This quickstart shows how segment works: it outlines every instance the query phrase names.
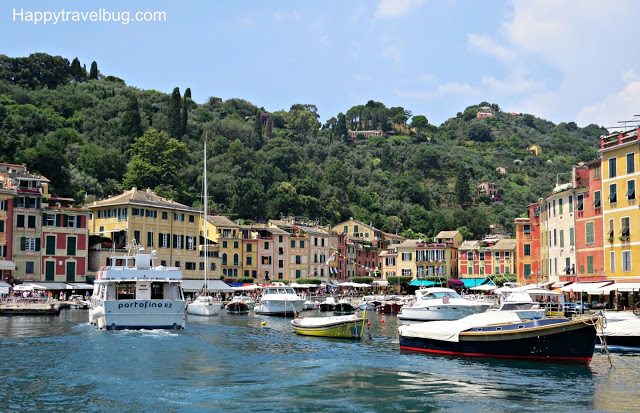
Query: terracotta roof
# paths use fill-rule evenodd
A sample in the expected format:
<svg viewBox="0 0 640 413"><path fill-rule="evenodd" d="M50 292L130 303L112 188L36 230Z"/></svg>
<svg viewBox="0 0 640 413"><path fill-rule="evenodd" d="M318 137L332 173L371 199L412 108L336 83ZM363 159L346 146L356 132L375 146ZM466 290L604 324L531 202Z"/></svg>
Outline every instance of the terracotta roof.
<svg viewBox="0 0 640 413"><path fill-rule="evenodd" d="M476 247L480 241L476 240L468 240L470 241L465 241L460 245L459 250L468 249L472 249Z"/></svg>
<svg viewBox="0 0 640 413"><path fill-rule="evenodd" d="M506 238L498 241L492 248L492 249L497 250L514 250L516 247L516 240L514 239L506 239Z"/></svg>
<svg viewBox="0 0 640 413"><path fill-rule="evenodd" d="M395 248L415 248L418 243L418 240L410 239L408 239L399 244L394 245Z"/></svg>
<svg viewBox="0 0 640 413"><path fill-rule="evenodd" d="M269 220L269 223L278 227L291 228L293 227L293 224L283 220Z"/></svg>
<svg viewBox="0 0 640 413"><path fill-rule="evenodd" d="M135 205L161 207L169 209L182 210L194 212L200 212L199 209L190 207L162 197L149 190L145 191L141 191L134 187L134 188L121 194L110 198L95 202L89 206L89 209L98 207L116 205Z"/></svg>
<svg viewBox="0 0 640 413"><path fill-rule="evenodd" d="M383 235L389 238L395 239L406 240L406 238L397 234L388 233L384 232L382 232Z"/></svg>
<svg viewBox="0 0 640 413"><path fill-rule="evenodd" d="M440 231L436 237L434 238L440 239L444 238L448 239L452 239L453 238L458 234L459 234L459 231L455 230L451 231Z"/></svg>
<svg viewBox="0 0 640 413"><path fill-rule="evenodd" d="M240 225L237 224L230 220L228 217L224 216L209 216L207 221L219 227L240 228Z"/></svg>

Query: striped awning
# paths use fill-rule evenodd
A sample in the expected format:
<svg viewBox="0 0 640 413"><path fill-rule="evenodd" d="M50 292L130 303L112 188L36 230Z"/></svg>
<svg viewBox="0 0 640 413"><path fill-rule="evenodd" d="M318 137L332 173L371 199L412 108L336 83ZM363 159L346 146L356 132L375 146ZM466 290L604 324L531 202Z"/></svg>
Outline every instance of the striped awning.
<svg viewBox="0 0 640 413"><path fill-rule="evenodd" d="M9 270L14 271L15 269L15 265L12 261L4 260L0 260L0 270Z"/></svg>

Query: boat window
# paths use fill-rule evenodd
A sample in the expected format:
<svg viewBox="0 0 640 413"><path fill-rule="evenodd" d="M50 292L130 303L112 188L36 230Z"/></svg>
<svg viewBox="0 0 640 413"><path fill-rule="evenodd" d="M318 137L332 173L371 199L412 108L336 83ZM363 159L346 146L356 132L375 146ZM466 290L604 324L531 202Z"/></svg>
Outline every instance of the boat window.
<svg viewBox="0 0 640 413"><path fill-rule="evenodd" d="M518 327L519 329L524 328L524 325L519 325Z"/></svg>
<svg viewBox="0 0 640 413"><path fill-rule="evenodd" d="M497 326L496 331L502 330L502 327L498 327Z"/></svg>
<svg viewBox="0 0 640 413"><path fill-rule="evenodd" d="M117 284L117 300L135 299L136 287L135 282L122 282Z"/></svg>
<svg viewBox="0 0 640 413"><path fill-rule="evenodd" d="M291 288L287 289L284 291L288 294L295 294L295 291Z"/></svg>
<svg viewBox="0 0 640 413"><path fill-rule="evenodd" d="M164 298L163 293L163 283L162 283L155 282L151 284L151 299L162 299Z"/></svg>

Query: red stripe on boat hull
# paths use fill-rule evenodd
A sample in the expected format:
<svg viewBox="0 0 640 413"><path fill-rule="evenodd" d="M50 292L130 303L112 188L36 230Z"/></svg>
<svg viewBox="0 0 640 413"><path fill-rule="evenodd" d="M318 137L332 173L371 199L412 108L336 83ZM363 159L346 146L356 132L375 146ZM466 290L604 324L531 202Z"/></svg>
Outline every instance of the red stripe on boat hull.
<svg viewBox="0 0 640 413"><path fill-rule="evenodd" d="M508 355L486 354L477 353L459 352L440 350L436 350L412 347L404 346L400 346L400 350L405 350L423 352L438 354L462 356L477 357L502 358L503 359L518 359L541 360L559 360L583 362L588 364L592 358L590 357L561 357L557 356L553 357L541 356L524 356Z"/></svg>

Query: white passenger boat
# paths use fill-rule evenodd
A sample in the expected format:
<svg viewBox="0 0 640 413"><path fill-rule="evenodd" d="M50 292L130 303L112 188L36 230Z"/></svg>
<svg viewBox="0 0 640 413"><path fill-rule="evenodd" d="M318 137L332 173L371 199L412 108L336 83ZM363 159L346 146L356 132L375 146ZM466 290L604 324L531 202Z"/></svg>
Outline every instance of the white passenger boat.
<svg viewBox="0 0 640 413"><path fill-rule="evenodd" d="M255 304L254 311L256 314L275 315L288 315L292 316L296 313L300 313L305 300L297 295L294 289L285 285L284 283L277 283L268 286L263 289L259 303Z"/></svg>
<svg viewBox="0 0 640 413"><path fill-rule="evenodd" d="M485 302L478 300L468 300L459 295L455 290L447 288L435 287L423 289L416 292L417 301L410 305L403 306L398 316L399 319L428 321L439 320L456 320L472 314L484 312L491 307L490 303Z"/></svg>
<svg viewBox="0 0 640 413"><path fill-rule="evenodd" d="M183 329L185 325L185 301L181 286L182 274L178 267L155 266L155 250L150 254L144 254L144 249L132 244L132 249L136 249L137 253L124 256L113 256L109 258L110 265L104 267L97 273L93 294L90 299L89 321L102 329L110 330L131 329Z"/></svg>

